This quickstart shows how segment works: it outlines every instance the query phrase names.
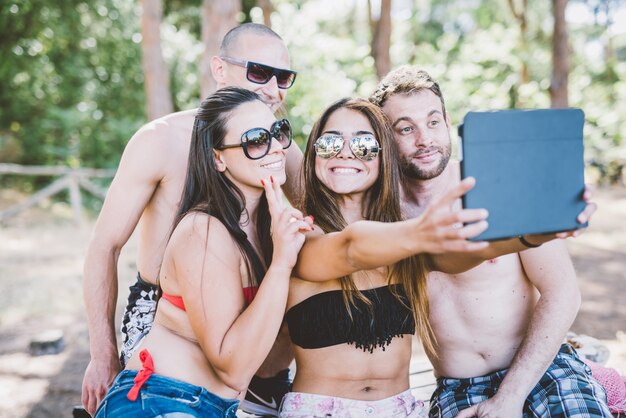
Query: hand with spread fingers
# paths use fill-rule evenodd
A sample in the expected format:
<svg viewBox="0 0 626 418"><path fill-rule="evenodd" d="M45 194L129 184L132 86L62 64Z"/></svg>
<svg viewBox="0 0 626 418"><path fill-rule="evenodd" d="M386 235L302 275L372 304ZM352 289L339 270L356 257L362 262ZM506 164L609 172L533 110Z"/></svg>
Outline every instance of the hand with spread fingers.
<svg viewBox="0 0 626 418"><path fill-rule="evenodd" d="M280 185L271 178L260 181L264 188L272 221L271 230L272 238L274 247L272 265L282 266L291 270L297 261L298 254L305 240L305 233L313 230L313 221L310 216L304 217L300 211L285 204L282 191Z"/></svg>
<svg viewBox="0 0 626 418"><path fill-rule="evenodd" d="M488 246L488 242L473 242L467 240L478 235L487 229L488 225L486 220L488 213L486 209L454 209L454 202L475 186L475 178L466 178L440 198L432 202L421 216L414 220L417 224L414 230L416 237L423 245L422 252L437 254L448 252L463 252L481 250Z"/></svg>

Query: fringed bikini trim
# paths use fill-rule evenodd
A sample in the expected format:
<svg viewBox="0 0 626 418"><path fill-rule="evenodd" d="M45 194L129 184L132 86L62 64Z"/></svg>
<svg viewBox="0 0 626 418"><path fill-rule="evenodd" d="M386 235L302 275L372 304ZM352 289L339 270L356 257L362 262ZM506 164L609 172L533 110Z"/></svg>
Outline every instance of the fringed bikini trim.
<svg viewBox="0 0 626 418"><path fill-rule="evenodd" d="M349 315L343 302L341 290L335 290L316 294L294 306L287 312L286 318L293 343L305 349L321 348L344 343L353 344L357 348L370 353L379 347L383 349L390 344L393 338L415 333L415 324L408 300L401 285L393 285L398 287L394 289L400 298L396 297L388 286L361 291L363 295L371 302L371 306L355 297L351 307L352 319Z"/></svg>

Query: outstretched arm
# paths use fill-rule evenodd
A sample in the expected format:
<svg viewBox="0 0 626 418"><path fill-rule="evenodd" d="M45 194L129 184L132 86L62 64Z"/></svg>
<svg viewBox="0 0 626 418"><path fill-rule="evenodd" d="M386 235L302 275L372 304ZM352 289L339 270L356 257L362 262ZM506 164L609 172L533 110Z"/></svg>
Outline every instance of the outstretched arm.
<svg viewBox="0 0 626 418"><path fill-rule="evenodd" d="M461 273L475 267L483 262L504 255L524 251L532 247L538 247L543 244L549 242L558 238L563 239L570 237L576 237L584 232L585 228L558 233L527 235L522 238L514 238L493 242L483 249L475 252L441 254L432 257L431 264L435 270L441 271L450 274L456 274ZM590 221L598 206L591 201L592 195L592 188L587 185L581 198L587 203L583 211L578 215L577 221L580 225Z"/></svg>
<svg viewBox="0 0 626 418"><path fill-rule="evenodd" d="M485 247L487 243L471 242L465 239L477 235L486 229L487 224L484 220L488 213L482 209L462 210L454 211L450 209L453 202L474 186L474 179L466 179L429 207L420 217L404 221L391 223L368 221L355 222L339 232L324 234L318 232L308 235L299 257L293 275L305 280L322 281L343 276L359 270L365 270L390 265L410 256L420 253L439 253L449 251L474 251ZM477 222L463 227L462 222Z"/></svg>
<svg viewBox="0 0 626 418"><path fill-rule="evenodd" d="M159 141L151 136L149 132L139 131L129 142L124 152L117 172L109 189L88 247L84 267L83 291L88 323L91 358L86 370L82 387L82 401L87 411L93 414L112 383L120 368L114 324L114 319L118 290L117 264L120 252L135 228L141 215L160 179L162 163L158 149Z"/></svg>
<svg viewBox="0 0 626 418"><path fill-rule="evenodd" d="M540 298L531 319L525 336L496 395L489 400L461 412L457 417L464 418L476 416L482 417L501 416L521 416L523 404L527 396L543 375L557 353L567 331L573 322L579 309L581 298L573 265L563 242L558 240L546 244L539 248L528 250L519 254L527 276L540 293Z"/></svg>

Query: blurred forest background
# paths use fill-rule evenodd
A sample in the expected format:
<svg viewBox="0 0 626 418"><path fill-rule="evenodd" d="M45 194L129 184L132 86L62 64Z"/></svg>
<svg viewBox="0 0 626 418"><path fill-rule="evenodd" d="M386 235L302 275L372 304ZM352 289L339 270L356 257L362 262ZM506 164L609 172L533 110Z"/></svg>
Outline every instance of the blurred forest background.
<svg viewBox="0 0 626 418"><path fill-rule="evenodd" d="M422 66L441 82L454 126L468 110L578 106L586 113L586 160L593 173L591 180L608 183L623 182L626 155L626 1L622 0L325 0L186 0L105 0L79 1L3 0L0 13L0 162L28 165L57 165L73 167L115 168L128 138L145 122L166 113L195 107L213 88L206 60L214 53L224 32L239 22L251 21L268 24L287 41L298 80L287 96L286 106L300 145L322 109L335 99L349 95L368 96L381 76L393 67L407 63ZM2 175L0 186L33 191L46 178Z"/></svg>
<svg viewBox="0 0 626 418"><path fill-rule="evenodd" d="M382 75L405 62L422 67L440 81L454 127L469 110L579 106L586 114L585 136L587 181L600 184L594 199L600 205L591 228L580 238L566 241L579 277L584 302L572 330L599 338L612 351L608 364L626 375L626 307L623 289L626 251L626 0L95 0L0 0L0 290L0 418L69 417L72 405L80 404L82 377L89 358L87 329L82 298L82 263L100 199L84 194L81 202L79 186L101 198L129 138L143 123L169 112L193 108L214 88L206 62L227 30L241 22L252 21L269 25L286 40L298 79L287 95L286 108L300 146L322 110L336 98L355 95L367 98ZM135 271L136 240L132 238L121 254L118 322ZM66 348L57 355L32 356L28 344L50 329L60 331ZM53 195L28 210L18 210L4 218L8 211L41 194L42 189ZM91 220L76 227L76 205L66 205L69 200L91 208ZM40 175L18 175L22 170Z"/></svg>

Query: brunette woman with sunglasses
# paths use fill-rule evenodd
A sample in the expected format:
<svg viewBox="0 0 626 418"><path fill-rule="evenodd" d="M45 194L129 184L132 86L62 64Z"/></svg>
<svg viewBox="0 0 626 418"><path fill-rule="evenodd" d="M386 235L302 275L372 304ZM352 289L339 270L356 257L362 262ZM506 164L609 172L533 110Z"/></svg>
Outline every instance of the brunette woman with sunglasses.
<svg viewBox="0 0 626 418"><path fill-rule="evenodd" d="M86 252L83 285L89 335L90 360L85 370L82 388L82 403L92 416L117 375L140 345L152 324L159 292L156 284L171 226L177 211L187 168L191 135L197 108L167 115L149 122L136 132L125 147L114 179L109 189ZM275 112L282 109L284 101L295 78L295 71L290 70L290 57L286 44L278 34L262 24L245 23L230 30L223 38L218 54L209 60L210 73L202 78L213 78L218 89L228 86L242 87L254 92ZM279 334L276 345L251 382L249 402L243 406L248 410L270 404L278 404L290 385L287 368L291 362L289 338L286 332ZM290 173L284 192L293 200L300 195L300 185L297 174L301 167L302 153L297 146L290 146L288 152L286 172ZM133 230L137 231L136 276L132 278L118 277L119 253L124 251ZM120 339L116 339L115 324L115 309L118 298L118 288L128 302L123 310ZM249 69L226 61L246 63ZM260 394L262 399L257 401L256 394Z"/></svg>
<svg viewBox="0 0 626 418"><path fill-rule="evenodd" d="M484 249L487 244L467 241L486 229L485 210L451 210L452 203L472 187L472 180L467 180L434 205L419 219L402 221L399 193L400 179L392 132L384 115L378 107L363 99L343 99L330 106L313 127L305 150L304 171L305 193L302 209L315 218L315 231L307 234L307 239L299 255L290 286L286 318L296 355L296 373L292 391L284 397L279 416L285 418L330 416L335 417L426 417L422 403L415 400L409 389L409 367L412 349L412 334L418 333L428 350L434 350L433 334L428 322L428 304L426 288L427 265L438 268L441 257L415 255L421 253L463 252ZM464 227L458 222L476 222Z"/></svg>
<svg viewBox="0 0 626 418"><path fill-rule="evenodd" d="M189 163L181 203L165 253L160 275L162 297L157 308L153 327L142 344L141 352L133 355L98 408L96 417L137 417L170 416L235 417L240 398L253 375L266 357L278 334L286 304L290 273L304 239L303 232L311 230L311 221L296 210L283 205L281 196L276 196L276 187L285 182L285 156L292 139L290 126L287 120L276 121L270 108L261 102L257 94L240 88L225 88L208 97L202 104L195 118L189 156Z"/></svg>

